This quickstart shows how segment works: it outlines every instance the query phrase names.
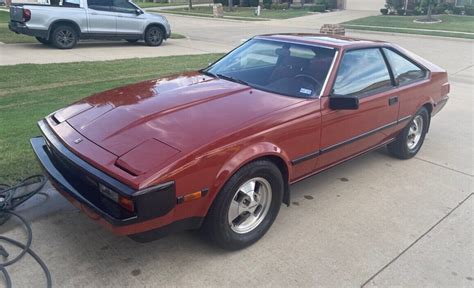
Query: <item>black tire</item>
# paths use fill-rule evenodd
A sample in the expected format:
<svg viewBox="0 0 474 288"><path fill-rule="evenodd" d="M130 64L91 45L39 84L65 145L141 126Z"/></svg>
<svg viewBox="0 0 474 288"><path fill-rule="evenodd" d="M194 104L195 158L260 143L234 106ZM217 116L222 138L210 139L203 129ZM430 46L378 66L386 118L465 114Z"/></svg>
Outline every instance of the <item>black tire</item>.
<svg viewBox="0 0 474 288"><path fill-rule="evenodd" d="M284 181L281 173L277 166L271 162L260 160L251 163L243 167L230 178L216 197L203 224L202 231L215 243L219 246L227 250L238 250L251 245L260 239L269 229L278 215L282 201L284 190ZM239 197L242 185L254 180L261 181L266 180L266 185L271 187L271 190L266 189L262 192L257 192L260 188L253 188L261 198L263 192L271 195L271 200L264 201L268 204L262 204L258 213L259 205L254 206L258 221L253 224L257 225L247 232L235 232L236 226L230 223L230 214L231 203ZM238 207L244 203L243 198ZM248 212L244 212L246 217ZM261 211L267 211L266 213Z"/></svg>
<svg viewBox="0 0 474 288"><path fill-rule="evenodd" d="M163 30L159 27L155 26L152 26L146 30L144 38L145 38L145 43L149 46L160 46L162 43L164 39L164 34Z"/></svg>
<svg viewBox="0 0 474 288"><path fill-rule="evenodd" d="M415 156L421 148L424 142L425 137L428 130L429 123L430 117L428 110L423 106L410 120L409 124L405 127L397 137L395 141L387 145L388 151L395 157L401 159L409 159ZM415 142L412 140L416 139L411 131L420 131L421 134L419 139ZM421 119L422 123L422 128L417 130L413 128L419 126L414 122L419 121L416 119Z"/></svg>
<svg viewBox="0 0 474 288"><path fill-rule="evenodd" d="M41 37L35 37L37 41L41 43L42 44L46 45L50 45L51 44L51 40L50 39L46 39Z"/></svg>
<svg viewBox="0 0 474 288"><path fill-rule="evenodd" d="M76 46L79 39L77 31L72 27L67 25L60 25L54 29L51 35L51 39L52 43L56 48L61 49L71 49L75 47Z"/></svg>
<svg viewBox="0 0 474 288"><path fill-rule="evenodd" d="M139 39L126 39L127 42L131 43L135 43L139 41Z"/></svg>

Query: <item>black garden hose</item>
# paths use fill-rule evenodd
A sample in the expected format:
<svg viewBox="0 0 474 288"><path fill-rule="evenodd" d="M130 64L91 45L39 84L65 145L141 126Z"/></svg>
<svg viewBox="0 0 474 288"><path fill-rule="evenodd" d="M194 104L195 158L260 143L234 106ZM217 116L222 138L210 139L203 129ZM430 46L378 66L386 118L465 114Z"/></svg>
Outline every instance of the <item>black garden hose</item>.
<svg viewBox="0 0 474 288"><path fill-rule="evenodd" d="M8 288L12 287L12 282L7 270L6 267L16 263L27 253L39 264L44 272L46 279L48 288L52 286L52 280L50 272L42 259L33 251L30 248L32 241L32 230L30 224L20 215L13 211L17 207L38 193L43 188L46 183L46 178L41 175L36 175L27 178L15 185L11 186L0 184L0 225L6 223L12 215L21 221L27 233L27 243L23 244L13 239L0 235L0 242L3 241L15 246L21 249L21 252L11 260L8 260L0 263L0 275L3 274L6 286ZM21 193L21 190L31 188L33 184L37 186L33 190L26 193ZM0 245L0 249L6 260L8 258L8 254L4 248Z"/></svg>

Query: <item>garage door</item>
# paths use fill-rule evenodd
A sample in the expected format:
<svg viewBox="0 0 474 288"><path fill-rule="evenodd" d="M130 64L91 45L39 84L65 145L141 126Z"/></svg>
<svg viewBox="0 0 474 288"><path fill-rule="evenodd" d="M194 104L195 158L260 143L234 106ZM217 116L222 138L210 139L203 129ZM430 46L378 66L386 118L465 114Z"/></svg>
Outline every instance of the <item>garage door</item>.
<svg viewBox="0 0 474 288"><path fill-rule="evenodd" d="M346 0L346 9L349 10L359 10L374 11L378 11L382 8L384 7L386 1L384 0Z"/></svg>

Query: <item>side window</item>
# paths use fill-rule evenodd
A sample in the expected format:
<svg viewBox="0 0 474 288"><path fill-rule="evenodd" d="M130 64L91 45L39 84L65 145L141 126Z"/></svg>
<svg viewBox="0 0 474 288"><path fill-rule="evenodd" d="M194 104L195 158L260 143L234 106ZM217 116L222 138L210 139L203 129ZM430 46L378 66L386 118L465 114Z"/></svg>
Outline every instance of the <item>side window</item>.
<svg viewBox="0 0 474 288"><path fill-rule="evenodd" d="M394 74L395 79L398 84L402 85L416 80L425 78L426 74L426 71L422 69L404 57L397 53L389 49L383 48L384 52L387 57Z"/></svg>
<svg viewBox="0 0 474 288"><path fill-rule="evenodd" d="M112 1L113 0L87 0L88 8L95 10L104 11L111 11Z"/></svg>
<svg viewBox="0 0 474 288"><path fill-rule="evenodd" d="M63 2L63 6L68 7L80 7L80 0L64 0Z"/></svg>
<svg viewBox="0 0 474 288"><path fill-rule="evenodd" d="M112 0L112 7L114 11L122 13L135 13L137 8L127 0Z"/></svg>
<svg viewBox="0 0 474 288"><path fill-rule="evenodd" d="M392 87L391 80L389 72L381 52L378 48L367 49L355 50L346 52L341 62L333 89L333 93L337 95L348 95L363 96Z"/></svg>

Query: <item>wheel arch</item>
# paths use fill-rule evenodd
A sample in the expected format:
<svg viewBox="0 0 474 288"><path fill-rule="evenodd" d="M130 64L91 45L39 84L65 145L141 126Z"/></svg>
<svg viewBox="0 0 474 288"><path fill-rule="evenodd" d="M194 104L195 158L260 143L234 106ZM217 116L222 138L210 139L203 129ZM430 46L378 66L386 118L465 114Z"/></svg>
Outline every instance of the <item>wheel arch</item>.
<svg viewBox="0 0 474 288"><path fill-rule="evenodd" d="M60 25L67 25L73 27L77 34L80 39L81 34L81 30L78 24L75 22L71 20L61 19L60 19L53 21L50 25L48 31L48 40L51 39L51 35L54 29Z"/></svg>
<svg viewBox="0 0 474 288"><path fill-rule="evenodd" d="M228 180L241 168L250 163L261 160L265 160L274 163L282 174L284 182L284 190L283 203L289 205L290 199L289 179L291 171L290 170L290 161L288 155L280 148L274 144L266 142L264 142L246 148L233 155L224 163L218 173L217 173L212 191L214 191L213 195L211 195L212 202Z"/></svg>
<svg viewBox="0 0 474 288"><path fill-rule="evenodd" d="M162 30L163 34L163 38L166 39L167 39L167 36L166 29L163 24L156 22L151 22L153 23L149 23L145 28L144 32L144 36L148 30L149 29L152 27L158 27Z"/></svg>

